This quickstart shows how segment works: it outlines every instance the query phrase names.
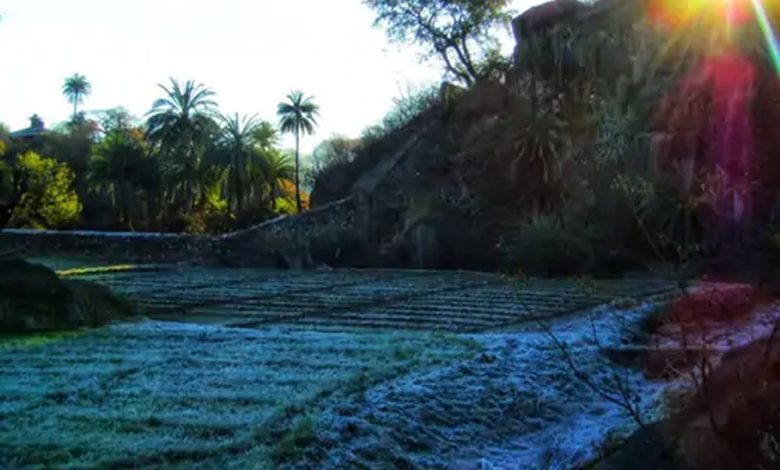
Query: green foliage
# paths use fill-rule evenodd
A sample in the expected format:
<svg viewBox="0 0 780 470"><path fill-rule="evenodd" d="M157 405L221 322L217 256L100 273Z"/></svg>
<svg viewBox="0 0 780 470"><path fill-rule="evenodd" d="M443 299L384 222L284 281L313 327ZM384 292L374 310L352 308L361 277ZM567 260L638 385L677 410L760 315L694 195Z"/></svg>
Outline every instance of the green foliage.
<svg viewBox="0 0 780 470"><path fill-rule="evenodd" d="M141 217L142 201L148 203L149 194L145 194L148 187L149 178L156 174L155 161L149 158L142 131L135 129L109 126L106 136L94 148L88 171L88 181L92 190L109 197L113 208L120 223L127 228L133 229L135 220Z"/></svg>
<svg viewBox="0 0 780 470"><path fill-rule="evenodd" d="M38 333L0 333L0 348L34 347L56 342L77 338L85 335L84 331L78 331L67 330L63 331Z"/></svg>
<svg viewBox="0 0 780 470"><path fill-rule="evenodd" d="M296 142L295 157L295 178L296 204L297 212L302 212L303 207L301 199L300 188L300 155L299 142L301 133L312 134L317 124L316 119L319 113L319 106L314 103L312 97L307 97L300 91L294 91L287 95L288 102L279 103L277 113L280 119L280 130L285 133L294 133Z"/></svg>
<svg viewBox="0 0 780 470"><path fill-rule="evenodd" d="M52 130L44 130L43 122L35 115L30 122L43 132L26 139L10 142L8 129L0 125L0 162L0 226L11 224L40 228L70 227L78 220L84 203L81 226L93 229L185 230L201 233L227 231L264 221L280 212L294 213L308 206L308 196L297 191L300 202L289 208L291 181L298 178L298 152L295 163L279 150L279 129L269 122L246 116L220 116L211 90L193 81L179 82L172 79L169 86L159 85L164 95L155 102L144 123L139 122L122 107L100 112L93 119L77 109L92 88L84 76L77 74L66 80L62 92L75 107L71 119ZM288 95L290 102L280 104L281 131L295 133L297 141L301 134L314 132L318 106L299 92Z"/></svg>
<svg viewBox="0 0 780 470"><path fill-rule="evenodd" d="M432 84L428 85L415 86L408 86L403 90L401 94L393 99L393 105L391 109L382 121L382 125L387 132L402 128L423 112L429 109L438 103L438 87Z"/></svg>
<svg viewBox="0 0 780 470"><path fill-rule="evenodd" d="M361 147L361 141L357 139L350 139L342 135L335 135L316 146L309 159L309 165L306 169L303 177L304 183L310 190L313 189L317 178L329 170L353 162L357 153Z"/></svg>
<svg viewBox="0 0 780 470"><path fill-rule="evenodd" d="M19 181L16 180L20 178L20 173L7 163L0 159L0 229L3 229L10 222L14 210L21 200L22 192Z"/></svg>
<svg viewBox="0 0 780 470"><path fill-rule="evenodd" d="M94 327L103 325L112 319L123 317L131 313L127 305L113 295L108 288L84 280L73 280L63 281L49 268L17 259L2 259L0 263L0 332L21 332L75 328L86 326Z"/></svg>
<svg viewBox="0 0 780 470"><path fill-rule="evenodd" d="M78 105L82 103L85 97L91 93L91 85L84 75L75 74L74 75L66 79L62 88L62 91L69 103L73 104L74 108L73 115L75 118L78 114L77 109L78 109Z"/></svg>
<svg viewBox="0 0 780 470"><path fill-rule="evenodd" d="M44 158L33 152L29 152L18 157L17 164L26 182L26 191L22 196L19 205L14 209L11 223L16 226L35 228L64 228L72 225L77 221L82 210L82 205L72 186L76 176L66 163L61 163L49 158Z"/></svg>
<svg viewBox="0 0 780 470"><path fill-rule="evenodd" d="M233 219L227 200L222 197L222 188L227 175L227 169L211 168L204 179L205 183L202 201L199 205L189 212L184 215L185 230L189 233L216 233L228 231L231 225Z"/></svg>
<svg viewBox="0 0 780 470"><path fill-rule="evenodd" d="M593 250L587 241L567 231L566 227L557 215L536 215L523 225L512 244L513 250L511 258L513 268L520 268L523 273L534 276L556 277L561 276L569 276L588 272L593 262Z"/></svg>
<svg viewBox="0 0 780 470"><path fill-rule="evenodd" d="M407 86L398 97L394 98L392 107L379 123L364 129L360 139L364 147L382 139L393 132L403 128L425 111L439 103L438 88L434 85L424 85L420 86Z"/></svg>
<svg viewBox="0 0 780 470"><path fill-rule="evenodd" d="M257 175L260 163L262 147L256 138L261 137L261 122L254 117L241 116L236 114L232 116L221 116L222 128L217 142L220 147L219 154L223 156L224 161L222 163L227 172L226 176L227 184L226 190L229 208L241 214L247 201L255 192L253 183L261 181L261 178L251 178Z"/></svg>
<svg viewBox="0 0 780 470"><path fill-rule="evenodd" d="M7 141L7 129L4 128L2 124L0 124L0 157L3 157L5 154L8 146Z"/></svg>
<svg viewBox="0 0 780 470"><path fill-rule="evenodd" d="M202 192L205 167L202 165L207 146L218 130L214 117L214 109L217 105L212 99L215 93L202 85L191 81L185 82L183 86L175 80L171 79L171 88L159 85L165 96L155 102L147 120L147 136L160 155L160 166L165 186L164 190L166 198L171 201L173 206L188 212L195 204Z"/></svg>
<svg viewBox="0 0 780 470"><path fill-rule="evenodd" d="M10 165L0 160L0 205L7 203L11 198L14 190L13 171Z"/></svg>
<svg viewBox="0 0 780 470"><path fill-rule="evenodd" d="M478 64L489 56L489 51L495 50L496 39L492 34L493 26L508 21L508 16L503 10L508 5L508 0L363 0L367 5L376 12L375 24L384 27L391 40L401 43L416 43L424 48L428 57L436 57L441 60L447 72L459 81L471 86L482 74Z"/></svg>
<svg viewBox="0 0 780 470"><path fill-rule="evenodd" d="M106 136L116 131L124 131L130 129L137 128L137 121L124 107L117 107L99 113L97 119L101 129Z"/></svg>

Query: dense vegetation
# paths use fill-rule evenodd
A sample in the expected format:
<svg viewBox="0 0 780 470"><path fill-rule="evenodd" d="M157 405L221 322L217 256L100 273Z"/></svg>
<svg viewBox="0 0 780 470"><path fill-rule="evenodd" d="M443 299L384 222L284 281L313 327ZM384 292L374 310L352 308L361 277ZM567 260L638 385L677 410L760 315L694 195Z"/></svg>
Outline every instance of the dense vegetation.
<svg viewBox="0 0 780 470"><path fill-rule="evenodd" d="M5 127L0 130L0 224L4 226L39 228L75 228L217 232L249 225L281 213L290 213L307 207L308 196L297 197L296 170L291 158L279 148L279 134L275 125L252 116L224 115L218 112L213 91L192 81L181 83L172 79L169 86L160 86L163 96L157 100L143 123L119 107L90 117L77 109L92 89L85 76L76 75L65 80L63 94L74 107L74 113L67 123L48 131L37 116L31 117L31 127L15 139ZM304 130L312 131L314 123L309 121Z"/></svg>
<svg viewBox="0 0 780 470"><path fill-rule="evenodd" d="M560 1L536 7L514 23L518 44L511 68L496 67L489 74L468 78L447 67L449 76L471 87L426 103L424 109L440 108L415 126L425 130L415 148L416 165L393 176L403 200L374 201L378 218L392 226L371 241L390 252L419 251L418 240L430 240L423 249L442 254L431 261L432 267L494 267L493 259L531 273L551 275L619 271L661 261L690 262L724 255L736 261L747 251L776 252L775 227L780 168L773 157L777 149L778 96L776 39L763 33L758 16L774 21L780 16L774 5L761 12L742 11L735 17L722 9L669 3ZM455 32L459 23L446 16L453 10L458 19L476 2L429 2L390 0L370 2L392 39L414 41L436 52L436 45L462 43L442 35ZM384 150L369 146L352 151L331 152L346 170L333 173L330 186L362 172L349 170L377 161L376 153L390 154L409 139L401 135L392 148ZM346 193L340 188L326 188L334 200ZM474 30L465 42L480 37ZM495 2L479 2L490 9Z"/></svg>

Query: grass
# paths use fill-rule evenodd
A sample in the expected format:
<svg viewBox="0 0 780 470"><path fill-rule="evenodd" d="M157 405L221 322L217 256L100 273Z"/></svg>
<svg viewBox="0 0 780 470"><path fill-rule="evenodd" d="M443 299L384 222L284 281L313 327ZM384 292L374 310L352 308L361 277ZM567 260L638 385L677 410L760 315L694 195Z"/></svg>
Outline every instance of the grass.
<svg viewBox="0 0 780 470"><path fill-rule="evenodd" d="M127 264L118 264L120 265L96 266L82 267L63 269L55 271L58 276L63 277L85 276L87 275L104 274L137 271L141 269L146 269L137 265Z"/></svg>
<svg viewBox="0 0 780 470"><path fill-rule="evenodd" d="M56 331L40 333L22 334L18 334L0 333L0 349L5 348L19 348L41 346L51 343L77 338L83 336L84 332L80 330L64 330L62 331Z"/></svg>
<svg viewBox="0 0 780 470"><path fill-rule="evenodd" d="M274 459L281 462L295 459L301 456L307 447L315 441L316 437L316 419L310 414L308 414L298 420L295 424L274 446L271 451L271 454Z"/></svg>

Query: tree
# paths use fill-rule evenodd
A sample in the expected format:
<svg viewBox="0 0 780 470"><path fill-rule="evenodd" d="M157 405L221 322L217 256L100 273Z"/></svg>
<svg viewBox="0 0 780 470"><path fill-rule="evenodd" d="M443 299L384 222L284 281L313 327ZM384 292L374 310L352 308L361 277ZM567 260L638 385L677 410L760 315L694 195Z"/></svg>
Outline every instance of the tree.
<svg viewBox="0 0 780 470"><path fill-rule="evenodd" d="M109 127L109 131L101 142L97 144L89 164L88 180L92 190L108 195L120 222L126 225L130 230L134 230L134 216L138 211L138 202L142 199L138 194L146 177L144 173L150 169L147 163L148 158L142 132L138 129L123 127Z"/></svg>
<svg viewBox="0 0 780 470"><path fill-rule="evenodd" d="M133 129L137 122L137 119L133 116L123 107L117 107L97 113L97 121L101 130L104 135L108 135L115 131L120 131L124 132Z"/></svg>
<svg viewBox="0 0 780 470"><path fill-rule="evenodd" d="M24 180L24 176L17 167L0 160L0 230L6 227L10 221L14 211L19 204L26 189L26 185Z"/></svg>
<svg viewBox="0 0 780 470"><path fill-rule="evenodd" d="M45 158L32 151L19 156L16 163L17 181L21 181L18 194L22 195L14 208L10 223L16 226L36 228L59 228L71 225L78 220L82 207L81 203L73 187L75 177L74 173L67 165L50 158Z"/></svg>
<svg viewBox="0 0 780 470"><path fill-rule="evenodd" d="M147 115L147 138L157 146L162 158L161 167L167 188L167 199L187 211L193 207L201 191L202 162L207 144L218 129L213 117L216 104L211 98L216 94L201 84L197 84L193 81L186 81L182 87L178 81L171 79L171 88L159 85L166 95L155 102L152 109Z"/></svg>
<svg viewBox="0 0 780 470"><path fill-rule="evenodd" d="M9 130L4 124L0 123L0 157L1 159L4 155L8 146L8 143L10 134Z"/></svg>
<svg viewBox="0 0 780 470"><path fill-rule="evenodd" d="M271 202L271 209L276 211L277 194L279 194L285 184L290 182L295 177L295 168L289 157L277 149L272 148L262 153L262 158L261 163L263 171L265 182L268 188L268 197Z"/></svg>
<svg viewBox="0 0 780 470"><path fill-rule="evenodd" d="M74 75L66 79L62 89L62 91L69 103L73 104L73 118L75 119L78 115L78 105L82 103L85 97L91 93L91 85L86 78L86 77L80 74L74 74Z"/></svg>
<svg viewBox="0 0 780 470"><path fill-rule="evenodd" d="M479 66L490 50L495 49L496 41L492 33L493 27L508 20L508 15L503 11L509 0L365 0L363 1L376 12L375 26L384 26L390 39L400 43L414 42L425 48L428 57L438 57L443 63L447 72L466 85L470 86L484 73Z"/></svg>
<svg viewBox="0 0 780 470"><path fill-rule="evenodd" d="M261 121L255 130L253 139L257 148L261 150L268 150L276 147L279 141L279 138L277 129L274 125L267 121Z"/></svg>
<svg viewBox="0 0 780 470"><path fill-rule="evenodd" d="M295 172L296 206L299 213L302 209L300 193L300 134L304 132L310 135L314 132L314 129L317 124L316 117L318 116L319 106L313 103L312 97L305 97L303 93L299 91L293 91L287 97L289 101L279 103L277 113L280 118L280 127L282 132L287 133L294 133L296 142L295 157Z"/></svg>
<svg viewBox="0 0 780 470"><path fill-rule="evenodd" d="M234 116L221 116L222 126L221 133L219 137L219 144L227 156L228 205L233 209L234 204L239 214L243 211L245 199L249 196L250 184L250 168L257 163L258 151L256 144L262 124L255 116L239 116L236 112Z"/></svg>
<svg viewBox="0 0 780 470"><path fill-rule="evenodd" d="M304 178L305 186L312 190L318 177L326 171L331 168L351 162L355 159L357 154L361 147L362 141L359 139L350 139L342 135L335 135L317 146L311 154L309 167L305 173Z"/></svg>
<svg viewBox="0 0 780 470"><path fill-rule="evenodd" d="M4 125L0 124L0 230L4 228L10 220L13 211L18 204L21 198L21 187L20 174L9 164L3 160L7 146L6 144L9 131Z"/></svg>

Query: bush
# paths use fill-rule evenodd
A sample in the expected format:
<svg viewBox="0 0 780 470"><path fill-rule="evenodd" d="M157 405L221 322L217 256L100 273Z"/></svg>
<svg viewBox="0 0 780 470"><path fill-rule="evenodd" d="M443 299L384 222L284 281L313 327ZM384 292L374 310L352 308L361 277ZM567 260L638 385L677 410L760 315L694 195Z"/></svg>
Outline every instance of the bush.
<svg viewBox="0 0 780 470"><path fill-rule="evenodd" d="M11 221L11 225L34 228L61 228L70 226L78 220L82 210L82 205L74 189L75 174L68 165L49 158L45 158L33 152L29 152L20 156L16 163L20 168L23 175L26 190L22 196L19 204L14 210Z"/></svg>
<svg viewBox="0 0 780 470"><path fill-rule="evenodd" d="M555 216L535 216L522 227L512 245L513 251L509 256L511 267L521 269L525 274L545 277L568 276L586 273L592 267L594 255L591 246L586 240L568 233L559 219Z"/></svg>
<svg viewBox="0 0 780 470"><path fill-rule="evenodd" d="M113 295L108 288L85 281L63 281L51 270L43 266L31 264L25 261L16 259L0 260L0 332L18 333L76 328L87 326L92 327L103 325L114 319L123 317L131 313L129 307Z"/></svg>
<svg viewBox="0 0 780 470"><path fill-rule="evenodd" d="M439 101L438 90L436 86L428 85L429 86L411 87L407 87L398 98L394 98L392 108L384 117L380 123L369 127L364 130L361 136L364 146L370 145L371 142L376 142L395 131L403 128L422 113L436 105Z"/></svg>

